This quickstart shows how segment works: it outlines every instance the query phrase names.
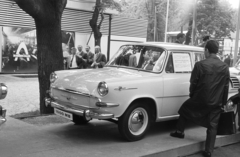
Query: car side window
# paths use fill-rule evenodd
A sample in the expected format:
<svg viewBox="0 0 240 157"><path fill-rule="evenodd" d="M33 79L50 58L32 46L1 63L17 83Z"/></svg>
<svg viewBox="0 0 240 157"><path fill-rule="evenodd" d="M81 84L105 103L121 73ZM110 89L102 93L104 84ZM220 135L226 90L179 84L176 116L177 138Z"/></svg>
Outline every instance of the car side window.
<svg viewBox="0 0 240 157"><path fill-rule="evenodd" d="M205 59L204 53L193 53L194 55L194 64L197 62Z"/></svg>
<svg viewBox="0 0 240 157"><path fill-rule="evenodd" d="M165 69L166 73L174 73L173 61L172 57L172 53L170 53L169 56L166 67Z"/></svg>
<svg viewBox="0 0 240 157"><path fill-rule="evenodd" d="M173 52L172 54L173 64L174 72L177 73L191 73L192 70L191 59L190 53L186 52Z"/></svg>

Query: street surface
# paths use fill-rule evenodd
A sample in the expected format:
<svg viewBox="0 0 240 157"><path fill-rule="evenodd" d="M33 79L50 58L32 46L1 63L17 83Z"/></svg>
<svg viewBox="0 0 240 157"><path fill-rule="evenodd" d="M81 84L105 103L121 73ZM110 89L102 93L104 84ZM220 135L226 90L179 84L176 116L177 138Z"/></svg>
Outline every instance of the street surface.
<svg viewBox="0 0 240 157"><path fill-rule="evenodd" d="M79 126L75 125L71 122L64 122L52 124L50 123L46 124L40 121L49 121L55 117L51 116L44 116L33 119L31 124L9 117L5 126L0 128L0 140L5 142L0 142L0 147L1 157L75 157L79 156L90 157L99 156L110 157L114 156L119 157L149 156L153 157L158 156L162 156L173 157L179 156L179 154L189 154L203 149L204 144L203 143L206 137L206 130L205 128L189 125L186 129L186 137L183 139L170 138L169 133L175 129L175 122L166 122L154 124L150 129L148 134L143 140L135 142L127 142L122 139L117 129L117 125L110 122L94 120L84 126ZM6 107L8 116L24 112L35 111L39 109L39 87L37 78L26 78L14 77L10 75L0 75L0 82L7 84L9 90L6 98L0 101L2 106ZM234 145L219 148L214 152L213 157L234 157L239 154L239 150L240 143ZM227 142L225 138L219 138L216 145L220 145ZM240 134L237 135L230 138L230 143L235 140L240 141ZM200 157L200 154L194 154L189 157Z"/></svg>

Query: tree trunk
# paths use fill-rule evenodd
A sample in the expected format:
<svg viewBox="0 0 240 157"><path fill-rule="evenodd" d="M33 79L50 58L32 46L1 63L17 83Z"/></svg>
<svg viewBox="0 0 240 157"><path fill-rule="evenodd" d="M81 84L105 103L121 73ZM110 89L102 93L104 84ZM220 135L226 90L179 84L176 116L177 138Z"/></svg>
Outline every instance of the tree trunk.
<svg viewBox="0 0 240 157"><path fill-rule="evenodd" d="M67 4L67 0L14 0L19 6L22 9L27 13L34 18L36 27L37 37L37 46L38 68L38 74L40 93L40 114L53 113L53 108L45 106L44 98L47 97L46 91L50 88L50 74L54 71L63 69L63 58L62 47L61 42L62 44L61 27L61 19L63 11Z"/></svg>
<svg viewBox="0 0 240 157"><path fill-rule="evenodd" d="M154 41L154 22L155 18L154 20L155 16L155 0L148 0L147 4L148 16L148 20L147 35L147 41Z"/></svg>
<svg viewBox="0 0 240 157"><path fill-rule="evenodd" d="M99 26L97 23L100 11L99 12L100 8L100 0L96 0L96 3L94 11L92 18L89 22L90 25L94 34L95 43L95 47L96 45L100 46L101 42L102 33L100 31L102 20L99 24Z"/></svg>
<svg viewBox="0 0 240 157"><path fill-rule="evenodd" d="M61 42L62 44L61 29L61 20L59 19L52 20L50 21L35 19L36 27L38 28L37 31L37 39L38 55L37 53L39 67L38 68L38 74L40 93L40 112L43 113L53 113L53 108L51 107L46 107L45 105L44 98L47 97L46 91L49 90L50 84L49 77L50 75L53 71L63 69L63 60L62 49Z"/></svg>

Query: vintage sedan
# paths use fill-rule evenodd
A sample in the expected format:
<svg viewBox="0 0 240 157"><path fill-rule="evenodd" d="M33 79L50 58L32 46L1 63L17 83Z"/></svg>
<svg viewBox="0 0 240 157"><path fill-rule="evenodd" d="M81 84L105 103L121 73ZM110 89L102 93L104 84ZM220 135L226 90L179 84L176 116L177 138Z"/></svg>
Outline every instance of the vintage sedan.
<svg viewBox="0 0 240 157"><path fill-rule="evenodd" d="M123 45L107 64L103 68L97 69L88 69L61 71L52 72L50 79L51 83L49 93L50 97L45 99L46 105L51 105L54 109L55 114L59 115L71 120L77 124L86 124L92 119L108 120L116 123L121 134L127 141L134 141L142 139L146 133L151 123L176 119L179 117L178 110L184 101L189 98L189 83L191 72L195 63L200 60L204 59L203 48L170 43L145 43L138 43L130 45ZM229 97L235 94L239 86L239 80L235 77L231 77L229 92ZM229 106L228 109L235 109L235 106ZM227 104L232 105L232 103Z"/></svg>
<svg viewBox="0 0 240 157"><path fill-rule="evenodd" d="M2 83L0 83L0 99L4 99L6 97L8 89L6 85ZM5 119L6 115L6 109L3 109L1 105L0 106L0 126L6 122L6 117Z"/></svg>

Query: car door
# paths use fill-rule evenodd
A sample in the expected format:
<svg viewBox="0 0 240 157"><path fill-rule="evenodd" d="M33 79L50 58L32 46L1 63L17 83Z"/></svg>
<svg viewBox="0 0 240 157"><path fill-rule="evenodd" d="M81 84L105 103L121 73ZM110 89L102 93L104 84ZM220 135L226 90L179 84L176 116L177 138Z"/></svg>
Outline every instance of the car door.
<svg viewBox="0 0 240 157"><path fill-rule="evenodd" d="M192 65L191 52L187 52L181 51L183 52L170 52L169 55L167 63L165 69L165 73L163 77L164 84L163 99L163 104L161 110L161 117L167 117L171 118L171 116L176 116L178 113L178 111L183 102L189 98L189 88L190 82L189 82L192 69Z"/></svg>

